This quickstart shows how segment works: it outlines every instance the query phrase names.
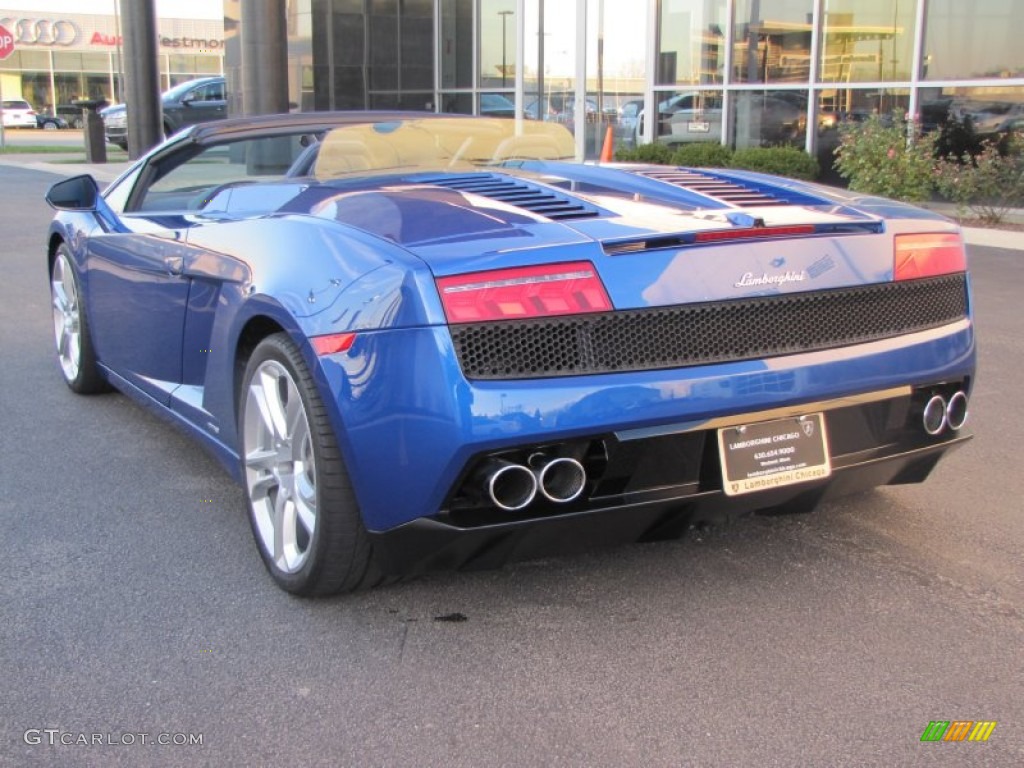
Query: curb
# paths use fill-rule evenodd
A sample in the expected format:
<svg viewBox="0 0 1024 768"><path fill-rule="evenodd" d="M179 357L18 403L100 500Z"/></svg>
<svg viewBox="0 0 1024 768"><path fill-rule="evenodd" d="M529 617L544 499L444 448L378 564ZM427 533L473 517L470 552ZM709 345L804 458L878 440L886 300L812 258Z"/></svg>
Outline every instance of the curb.
<svg viewBox="0 0 1024 768"><path fill-rule="evenodd" d="M975 228L965 226L962 230L964 234L964 240L967 245L1015 250L1024 250L1024 232L1008 230Z"/></svg>

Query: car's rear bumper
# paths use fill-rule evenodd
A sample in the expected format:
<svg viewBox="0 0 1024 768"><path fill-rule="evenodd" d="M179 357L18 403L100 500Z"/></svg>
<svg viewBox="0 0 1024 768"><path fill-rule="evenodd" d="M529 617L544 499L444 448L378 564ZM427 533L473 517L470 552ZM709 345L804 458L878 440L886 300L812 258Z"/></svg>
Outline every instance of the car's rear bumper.
<svg viewBox="0 0 1024 768"><path fill-rule="evenodd" d="M516 381L467 381L458 365L447 329L426 328L365 335L348 353L318 359L327 408L337 408L337 432L366 528L385 533L414 521L466 510L471 490L469 480L491 457L523 464L534 454L582 457L608 449L609 460L623 459L607 473L587 466L587 480L606 484L587 493L602 508L613 493L612 478L628 492L688 485L688 492L713 490L705 478L694 478L691 470L704 447L681 443L671 449L689 463L683 477L670 466L640 475L628 465L629 455L662 456L662 446L644 447L647 432L677 433L710 430L719 417L743 416L745 425L772 419L774 410L796 408L807 414L842 409L851 397L859 402L882 393L890 400L894 422L907 433L892 435L887 414L868 408L854 425L829 424L831 457L880 458L879 446L897 452L937 444L901 411L922 389L938 385L970 389L974 368L974 340L968 319L930 331L839 349L788 355L762 361L745 361L673 369ZM548 515L532 502L518 519ZM702 462L702 470L716 476L714 462ZM575 502L558 508L560 514L574 512Z"/></svg>
<svg viewBox="0 0 1024 768"><path fill-rule="evenodd" d="M803 511L831 498L880 486L923 482L943 455L969 441L970 435L957 435L936 444L909 449L877 458L852 461L837 467L828 480L794 485L740 496L727 496L719 488L665 498L656 498L548 517L501 522L487 525L463 526L436 519L417 519L385 532L371 534L381 567L388 573L406 575L439 570L496 568L507 562L578 552L614 544L678 538L696 523L717 521L756 510L782 507Z"/></svg>

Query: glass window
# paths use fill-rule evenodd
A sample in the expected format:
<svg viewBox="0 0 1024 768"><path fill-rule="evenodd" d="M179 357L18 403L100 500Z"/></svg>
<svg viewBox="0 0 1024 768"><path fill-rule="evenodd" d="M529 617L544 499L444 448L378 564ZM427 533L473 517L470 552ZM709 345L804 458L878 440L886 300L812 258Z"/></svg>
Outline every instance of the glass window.
<svg viewBox="0 0 1024 768"><path fill-rule="evenodd" d="M805 82L809 79L813 0L736 0L735 10L732 73L734 82Z"/></svg>
<svg viewBox="0 0 1024 768"><path fill-rule="evenodd" d="M397 94L371 94L370 109L388 109L432 112L434 95L432 91L407 91Z"/></svg>
<svg viewBox="0 0 1024 768"><path fill-rule="evenodd" d="M588 116L585 157L589 159L599 157L607 139L607 128L612 126L615 149L633 145L636 139L637 120L642 104L646 70L646 46L641 42L647 38L647 14L631 3L605 2L602 7L588 11L587 28L587 71L588 95L594 100L596 107L593 124ZM674 45L672 35L661 32L659 38L664 44ZM712 0L715 5L725 5L719 0ZM603 40L603 46L599 52L598 40Z"/></svg>
<svg viewBox="0 0 1024 768"><path fill-rule="evenodd" d="M856 82L896 80L910 80L916 8L911 0L827 0L825 7L824 28L824 42L819 77L821 81Z"/></svg>
<svg viewBox="0 0 1024 768"><path fill-rule="evenodd" d="M169 71L173 73L196 74L220 74L220 57L201 55L173 54L168 57Z"/></svg>
<svg viewBox="0 0 1024 768"><path fill-rule="evenodd" d="M724 0L661 0L659 7L658 61L655 83L659 85L690 84L711 84L723 82L725 59L726 4ZM644 14L635 14L642 18Z"/></svg>
<svg viewBox="0 0 1024 768"><path fill-rule="evenodd" d="M511 98L503 94L497 93L482 93L479 97L479 112L480 116L507 118L515 117L515 105Z"/></svg>
<svg viewBox="0 0 1024 768"><path fill-rule="evenodd" d="M1019 131L1024 125L1024 87L949 87L922 89L919 111L923 130L944 127L947 122L953 120L968 124L968 129L979 140L996 138L1011 131Z"/></svg>
<svg viewBox="0 0 1024 768"><path fill-rule="evenodd" d="M81 53L83 71L100 72L105 73L110 71L110 54L106 53Z"/></svg>
<svg viewBox="0 0 1024 768"><path fill-rule="evenodd" d="M230 188L256 179L265 180L283 177L305 148L300 135L254 139L207 147L188 159L178 154L170 166L159 169L155 178L142 193L136 207L141 211L203 210L208 211L225 210L230 198Z"/></svg>
<svg viewBox="0 0 1024 768"><path fill-rule="evenodd" d="M401 58L400 79L400 88L407 91L424 90L434 90L434 63L433 58L434 36L433 21L431 17L417 17L405 15L400 19L400 54Z"/></svg>
<svg viewBox="0 0 1024 768"><path fill-rule="evenodd" d="M575 95L577 38L585 37L584 30L579 29L575 3L532 0L526 3L524 56L525 102L525 113L528 118L559 122L575 131ZM596 101L588 98L587 111L596 111Z"/></svg>
<svg viewBox="0 0 1024 768"><path fill-rule="evenodd" d="M515 4L514 0L480 0L480 86L491 88L513 88L515 79L514 66L516 59L516 17L514 12Z"/></svg>
<svg viewBox="0 0 1024 768"><path fill-rule="evenodd" d="M927 5L926 32L922 66L922 78L931 80L965 78L1004 77L1024 77L1024 48L1020 41L1020 33L1024 26L1024 3L1019 0L975 0L971 3L960 0L931 0Z"/></svg>
<svg viewBox="0 0 1024 768"><path fill-rule="evenodd" d="M793 146L802 148L805 144L806 132L807 97L806 91L780 91L735 92L731 94L730 104L732 134L729 142L734 148L784 146Z"/></svg>
<svg viewBox="0 0 1024 768"><path fill-rule="evenodd" d="M16 50L6 59L0 61L0 69L4 70L19 69L49 69L49 56L46 51L32 50L26 50Z"/></svg>
<svg viewBox="0 0 1024 768"><path fill-rule="evenodd" d="M82 70L82 58L83 54L79 53L55 51L53 54L53 63L55 70L61 70L77 72Z"/></svg>
<svg viewBox="0 0 1024 768"><path fill-rule="evenodd" d="M102 98L112 102L112 95L110 91L110 80L108 75L90 74L84 75L84 84L87 97L91 99Z"/></svg>
<svg viewBox="0 0 1024 768"><path fill-rule="evenodd" d="M880 115L888 115L897 109L905 111L909 104L908 97L909 92L903 89L847 88L834 88L819 91L819 124L829 126L839 122L860 121L873 114Z"/></svg>
<svg viewBox="0 0 1024 768"><path fill-rule="evenodd" d="M82 119L81 108L74 107L71 102L85 96L85 91L82 76L76 73L56 73L54 79L57 90L57 104L61 114L70 119Z"/></svg>
<svg viewBox="0 0 1024 768"><path fill-rule="evenodd" d="M334 68L333 77L334 90L332 108L342 110L355 109L359 110L367 108L364 92L364 71L362 67L350 66L340 66Z"/></svg>
<svg viewBox="0 0 1024 768"><path fill-rule="evenodd" d="M39 111L48 111L52 105L52 96L50 90L49 72L23 72L21 76L21 97L31 103L32 107ZM17 92L5 90L4 94L9 97L18 97Z"/></svg>
<svg viewBox="0 0 1024 768"><path fill-rule="evenodd" d="M169 71L175 73L191 73L195 72L195 56L186 54L172 54L167 57Z"/></svg>
<svg viewBox="0 0 1024 768"><path fill-rule="evenodd" d="M126 177L116 184L109 187L103 192L103 196L108 206L118 213L122 212L127 204L131 191L138 176L138 171Z"/></svg>
<svg viewBox="0 0 1024 768"><path fill-rule="evenodd" d="M53 51L53 69L69 72L111 72L111 57L109 53L72 53L64 51Z"/></svg>
<svg viewBox="0 0 1024 768"><path fill-rule="evenodd" d="M894 112L905 113L909 107L909 89L845 88L819 91L818 101L816 154L821 170L821 181L832 184L847 184L834 168L835 151L839 144L841 127L845 124L860 123L875 115L881 116L885 120L889 120Z"/></svg>
<svg viewBox="0 0 1024 768"><path fill-rule="evenodd" d="M225 101L224 82L216 82L196 88L188 94L187 98L193 102L214 102Z"/></svg>
<svg viewBox="0 0 1024 768"><path fill-rule="evenodd" d="M473 39L473 0L441 0L441 34L439 42L439 57L442 88L464 88L472 86Z"/></svg>
<svg viewBox="0 0 1024 768"><path fill-rule="evenodd" d="M722 134L723 100L721 91L682 91L655 93L659 116L656 132L656 141L672 144L700 142L720 142ZM641 118L637 131L643 132L643 118ZM640 102L639 109L643 108Z"/></svg>
<svg viewBox="0 0 1024 768"><path fill-rule="evenodd" d="M471 94L467 93L447 93L441 95L441 111L446 113L469 114L473 114L473 98Z"/></svg>

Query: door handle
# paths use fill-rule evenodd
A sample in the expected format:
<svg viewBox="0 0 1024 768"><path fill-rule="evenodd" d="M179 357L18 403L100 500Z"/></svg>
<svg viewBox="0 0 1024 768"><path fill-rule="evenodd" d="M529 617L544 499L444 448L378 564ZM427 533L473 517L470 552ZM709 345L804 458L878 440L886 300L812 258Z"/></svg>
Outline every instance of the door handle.
<svg viewBox="0 0 1024 768"><path fill-rule="evenodd" d="M164 264L168 273L172 275L181 275L183 271L184 261L183 257L177 256L172 256L164 258Z"/></svg>

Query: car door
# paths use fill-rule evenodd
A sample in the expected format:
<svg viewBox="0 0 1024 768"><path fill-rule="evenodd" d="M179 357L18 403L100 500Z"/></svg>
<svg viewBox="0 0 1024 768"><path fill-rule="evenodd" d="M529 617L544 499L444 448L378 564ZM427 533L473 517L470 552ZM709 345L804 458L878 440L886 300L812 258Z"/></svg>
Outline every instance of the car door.
<svg viewBox="0 0 1024 768"><path fill-rule="evenodd" d="M187 245L187 231L197 222L193 214L205 203L205 191L234 177L222 170L230 152L225 146L210 150L182 141L151 159L138 172L108 190L104 198L118 216L119 228L93 234L88 240L86 294L98 359L120 377L159 402L169 405L172 393L184 378L183 340L192 285L188 267L195 251Z"/></svg>
<svg viewBox="0 0 1024 768"><path fill-rule="evenodd" d="M224 81L215 81L197 87L182 97L180 116L181 121L179 128L194 124L222 119L227 115L227 106Z"/></svg>
<svg viewBox="0 0 1024 768"><path fill-rule="evenodd" d="M94 342L99 360L116 374L159 402L168 405L171 393L182 379L182 341L190 281L182 272L188 250L183 237L188 223L182 216L155 215L138 212L120 212L120 228L92 235L88 240L86 258L88 278L85 287ZM144 178L154 172L147 167L139 176Z"/></svg>
<svg viewBox="0 0 1024 768"><path fill-rule="evenodd" d="M226 280L238 282L244 269L231 257L188 244L190 229L228 219L226 207L235 187L257 179L282 178L303 147L298 137L267 137L202 146L183 139L149 161L134 180L123 181L106 193L105 200L118 216L119 227L89 237L85 291L98 359L119 376L158 401L173 407L199 402L220 284Z"/></svg>

